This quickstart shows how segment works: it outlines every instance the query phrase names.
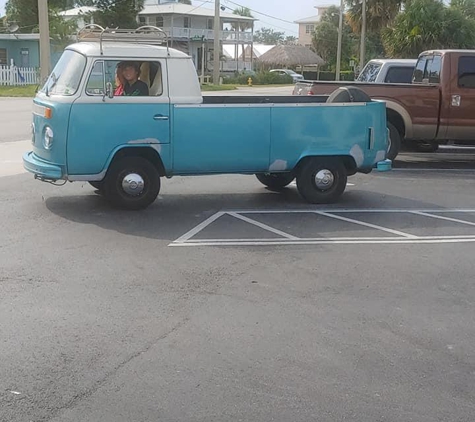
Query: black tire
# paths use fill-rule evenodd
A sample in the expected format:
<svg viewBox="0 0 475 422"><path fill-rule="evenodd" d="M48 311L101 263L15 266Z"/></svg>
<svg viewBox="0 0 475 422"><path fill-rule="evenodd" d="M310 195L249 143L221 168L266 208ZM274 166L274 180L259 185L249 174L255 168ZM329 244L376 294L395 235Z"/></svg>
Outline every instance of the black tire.
<svg viewBox="0 0 475 422"><path fill-rule="evenodd" d="M264 185L273 190L281 190L291 183L295 178L293 174L289 173L260 173L256 175L257 179Z"/></svg>
<svg viewBox="0 0 475 422"><path fill-rule="evenodd" d="M315 204L326 204L336 202L343 193L346 187L347 181L347 171L341 160L329 157L329 158L320 157L309 159L301 168L297 176L297 187L300 194L307 202ZM331 173L333 179L332 184L323 188L318 186L316 181L316 177L320 172L324 172L325 170ZM321 183L325 183L324 179Z"/></svg>
<svg viewBox="0 0 475 422"><path fill-rule="evenodd" d="M119 208L130 210L137 210L144 209L154 202L157 197L160 190L160 179L158 171L147 159L140 157L125 157L113 162L110 167L105 178L103 188L106 199L113 205ZM137 188L137 193L127 193L124 187L124 178L129 175L137 175L143 182L143 187L139 193L140 185L136 183L130 185L131 192Z"/></svg>
<svg viewBox="0 0 475 422"><path fill-rule="evenodd" d="M437 142L431 141L417 141L415 144L415 150L418 152L432 153L435 152L439 149L439 145Z"/></svg>
<svg viewBox="0 0 475 422"><path fill-rule="evenodd" d="M389 131L389 145L387 153L387 159L394 160L397 156L401 148L402 136L398 129L391 123L387 121L387 127Z"/></svg>
<svg viewBox="0 0 475 422"><path fill-rule="evenodd" d="M89 181L88 183L93 187L98 190L100 191L103 190L103 181Z"/></svg>

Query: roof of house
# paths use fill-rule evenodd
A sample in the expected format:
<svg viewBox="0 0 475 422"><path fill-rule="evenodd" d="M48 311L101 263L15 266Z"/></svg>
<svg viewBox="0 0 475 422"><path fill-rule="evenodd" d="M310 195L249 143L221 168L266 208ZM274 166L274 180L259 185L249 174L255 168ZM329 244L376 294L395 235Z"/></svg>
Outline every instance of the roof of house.
<svg viewBox="0 0 475 422"><path fill-rule="evenodd" d="M191 16L214 17L214 10L180 3L167 3L160 5L145 5L143 9L139 13L139 15L147 15L154 14L152 15L160 14L158 15L173 14ZM258 19L238 15L226 12L221 12L220 17L230 21L254 21Z"/></svg>
<svg viewBox="0 0 475 422"><path fill-rule="evenodd" d="M78 7L67 10L60 12L59 13L60 16L67 17L76 17L80 15L84 15L85 14L94 12L98 10L96 7L81 6L83 7Z"/></svg>
<svg viewBox="0 0 475 422"><path fill-rule="evenodd" d="M314 24L319 22L321 18L321 15L317 15L313 16L301 19L294 21L294 23L299 24Z"/></svg>
<svg viewBox="0 0 475 422"><path fill-rule="evenodd" d="M258 58L276 46L272 45L258 44L254 43L253 46L253 50L254 56ZM235 45L225 44L223 46L223 52L226 57L233 59L235 59L236 54ZM243 51L243 46L239 45L238 52L240 58ZM250 45L245 49L250 51Z"/></svg>
<svg viewBox="0 0 475 422"><path fill-rule="evenodd" d="M297 45L277 45L259 58L259 62L274 65L286 66L305 65L315 64L313 65L322 65L325 63L323 59L311 50L303 46Z"/></svg>
<svg viewBox="0 0 475 422"><path fill-rule="evenodd" d="M5 40L24 41L35 40L39 40L39 33L26 34L14 33L4 33L0 34L0 40Z"/></svg>

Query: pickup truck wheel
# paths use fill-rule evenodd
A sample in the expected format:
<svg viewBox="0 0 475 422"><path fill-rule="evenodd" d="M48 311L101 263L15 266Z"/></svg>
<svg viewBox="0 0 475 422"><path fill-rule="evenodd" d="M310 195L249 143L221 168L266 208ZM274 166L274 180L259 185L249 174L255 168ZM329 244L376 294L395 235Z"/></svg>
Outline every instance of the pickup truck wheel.
<svg viewBox="0 0 475 422"><path fill-rule="evenodd" d="M389 131L389 142L387 154L387 159L394 160L397 156L400 150L401 146L402 137L400 133L396 127L392 123L388 122L387 127Z"/></svg>
<svg viewBox="0 0 475 422"><path fill-rule="evenodd" d="M131 210L139 210L147 207L154 202L160 190L160 178L157 169L147 160L141 157L124 157L112 163L109 169L104 182L104 194L107 200L115 206L119 208Z"/></svg>
<svg viewBox="0 0 475 422"><path fill-rule="evenodd" d="M290 173L260 173L256 175L257 179L264 185L273 190L280 190L284 188L294 180L294 175Z"/></svg>
<svg viewBox="0 0 475 422"><path fill-rule="evenodd" d="M425 152L429 153L438 151L439 146L437 142L429 141L417 141L415 144L415 148L417 152Z"/></svg>
<svg viewBox="0 0 475 422"><path fill-rule="evenodd" d="M347 181L347 172L343 163L339 159L325 158L315 158L306 162L297 175L297 187L300 194L307 202L317 204L324 204L336 202L345 190Z"/></svg>

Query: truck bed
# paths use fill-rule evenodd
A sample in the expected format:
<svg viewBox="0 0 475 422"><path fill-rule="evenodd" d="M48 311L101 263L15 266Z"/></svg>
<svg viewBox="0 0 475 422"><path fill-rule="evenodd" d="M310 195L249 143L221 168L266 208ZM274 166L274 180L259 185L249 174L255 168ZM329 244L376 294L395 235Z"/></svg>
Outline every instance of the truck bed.
<svg viewBox="0 0 475 422"><path fill-rule="evenodd" d="M290 103L288 104L305 103L325 103L329 95L301 96L294 96L291 95L287 96L203 96L203 104L267 104L265 103L274 104L283 104Z"/></svg>

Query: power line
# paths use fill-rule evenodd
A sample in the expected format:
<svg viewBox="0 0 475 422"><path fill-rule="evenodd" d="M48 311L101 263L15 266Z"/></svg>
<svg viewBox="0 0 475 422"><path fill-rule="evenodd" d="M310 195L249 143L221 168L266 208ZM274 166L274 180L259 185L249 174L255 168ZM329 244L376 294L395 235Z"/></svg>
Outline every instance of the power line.
<svg viewBox="0 0 475 422"><path fill-rule="evenodd" d="M259 21L266 24L266 25L279 29L283 30L287 32L291 32L298 35L300 33L296 32L298 31L290 30L281 26L276 25L272 23L260 19ZM230 10L232 11L233 10L229 7L227 6L223 6ZM255 13L257 13L256 11Z"/></svg>
<svg viewBox="0 0 475 422"><path fill-rule="evenodd" d="M239 7L246 8L253 12L270 18L275 20L282 21L282 22L294 25L296 24L293 22L282 19L268 14L260 12L242 5L235 2L231 0L224 0L227 2Z"/></svg>

